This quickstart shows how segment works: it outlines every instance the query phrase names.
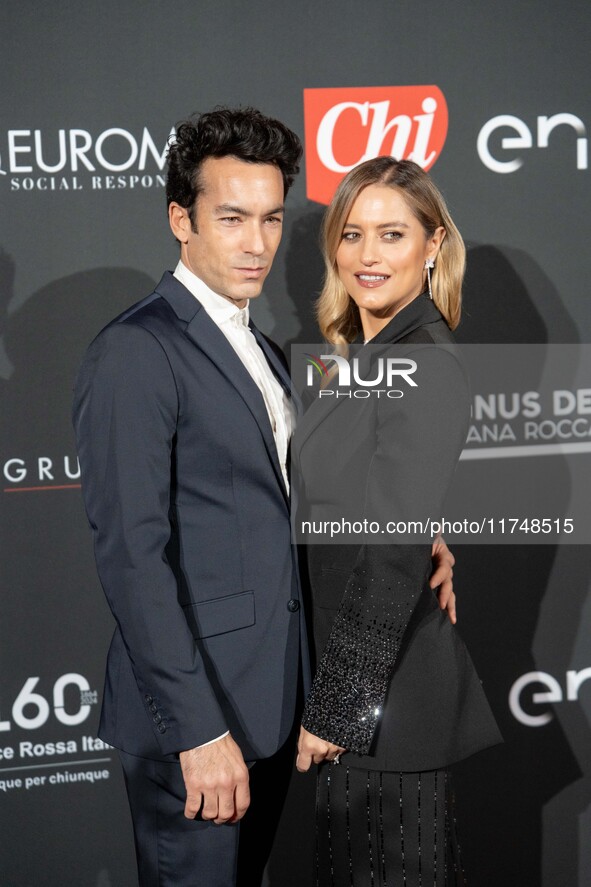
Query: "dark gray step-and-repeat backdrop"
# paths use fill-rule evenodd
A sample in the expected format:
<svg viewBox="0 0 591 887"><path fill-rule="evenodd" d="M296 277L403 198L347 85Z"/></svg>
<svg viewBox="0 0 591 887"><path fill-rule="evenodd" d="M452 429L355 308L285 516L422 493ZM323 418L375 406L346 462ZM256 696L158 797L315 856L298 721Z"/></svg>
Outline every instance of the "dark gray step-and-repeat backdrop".
<svg viewBox="0 0 591 887"><path fill-rule="evenodd" d="M239 3L226 0L132 0L97 4L8 2L1 9L0 200L1 581L0 656L0 886L5 887L130 887L135 881L131 828L116 753L96 739L104 660L113 625L94 571L69 415L73 375L88 341L112 316L147 293L178 257L164 212L164 156L171 129L185 114L219 105L254 105L284 121L307 139L305 164L289 198L284 242L264 294L252 310L259 326L281 344L318 341L311 308L322 277L316 239L322 210L343 170L374 153L410 154L432 171L470 248L461 342L586 343L591 331L589 236L591 103L588 86L591 16L587 3L543 4L530 0L442 3L391 0ZM505 744L460 765L455 774L463 852L472 883L481 887L580 887L591 884L591 682L591 548L584 546L466 546L456 548L460 623L505 735ZM313 779L293 778L264 881L272 887L305 887L312 882ZM547 427L544 440L589 442L589 399L584 393L566 400L565 412L581 422Z"/></svg>

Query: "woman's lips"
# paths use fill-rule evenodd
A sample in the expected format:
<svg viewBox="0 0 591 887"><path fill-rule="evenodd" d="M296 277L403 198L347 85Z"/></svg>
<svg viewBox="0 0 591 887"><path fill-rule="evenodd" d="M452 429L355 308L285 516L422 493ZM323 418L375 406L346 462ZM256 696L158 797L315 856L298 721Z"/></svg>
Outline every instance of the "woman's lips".
<svg viewBox="0 0 591 887"><path fill-rule="evenodd" d="M381 275L362 272L354 274L361 287L368 288L375 288L380 286L389 281L390 275Z"/></svg>

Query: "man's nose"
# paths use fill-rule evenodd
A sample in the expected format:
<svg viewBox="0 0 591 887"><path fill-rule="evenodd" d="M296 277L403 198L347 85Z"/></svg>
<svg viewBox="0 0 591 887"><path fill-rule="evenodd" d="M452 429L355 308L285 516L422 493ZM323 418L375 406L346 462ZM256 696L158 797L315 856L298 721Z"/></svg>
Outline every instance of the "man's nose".
<svg viewBox="0 0 591 887"><path fill-rule="evenodd" d="M255 255L260 255L265 251L265 247L262 226L254 221L252 224L245 226L244 235L243 248L245 252Z"/></svg>

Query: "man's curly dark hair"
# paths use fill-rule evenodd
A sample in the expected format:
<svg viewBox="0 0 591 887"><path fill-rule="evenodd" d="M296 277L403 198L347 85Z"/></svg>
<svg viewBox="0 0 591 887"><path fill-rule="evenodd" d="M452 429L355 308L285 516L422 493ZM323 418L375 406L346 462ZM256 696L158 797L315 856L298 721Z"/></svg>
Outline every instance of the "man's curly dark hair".
<svg viewBox="0 0 591 887"><path fill-rule="evenodd" d="M202 190L200 171L203 161L209 157L233 156L245 162L274 164L282 172L285 196L299 170L299 163L302 153L302 146L298 136L278 120L267 117L256 109L248 107L243 109L219 108L200 115L194 115L180 123L176 129L176 138L169 147L166 187L167 205L174 201L187 210L194 228L196 199Z"/></svg>

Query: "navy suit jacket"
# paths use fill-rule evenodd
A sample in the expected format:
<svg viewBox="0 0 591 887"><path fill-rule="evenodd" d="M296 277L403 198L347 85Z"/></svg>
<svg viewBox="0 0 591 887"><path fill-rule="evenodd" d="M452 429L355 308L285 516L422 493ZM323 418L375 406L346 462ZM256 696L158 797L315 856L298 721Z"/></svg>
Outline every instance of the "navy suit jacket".
<svg viewBox="0 0 591 887"><path fill-rule="evenodd" d="M271 755L283 744L293 724L300 662L306 682L306 650L296 557L290 536L289 502L266 409L260 392L226 338L188 290L167 271L153 293L114 320L91 343L76 382L74 412L85 505L93 533L98 573L117 625L109 652L99 736L127 753L160 759L206 742L229 730L248 761ZM278 380L289 394L289 378L279 350L252 325L253 332Z"/></svg>

